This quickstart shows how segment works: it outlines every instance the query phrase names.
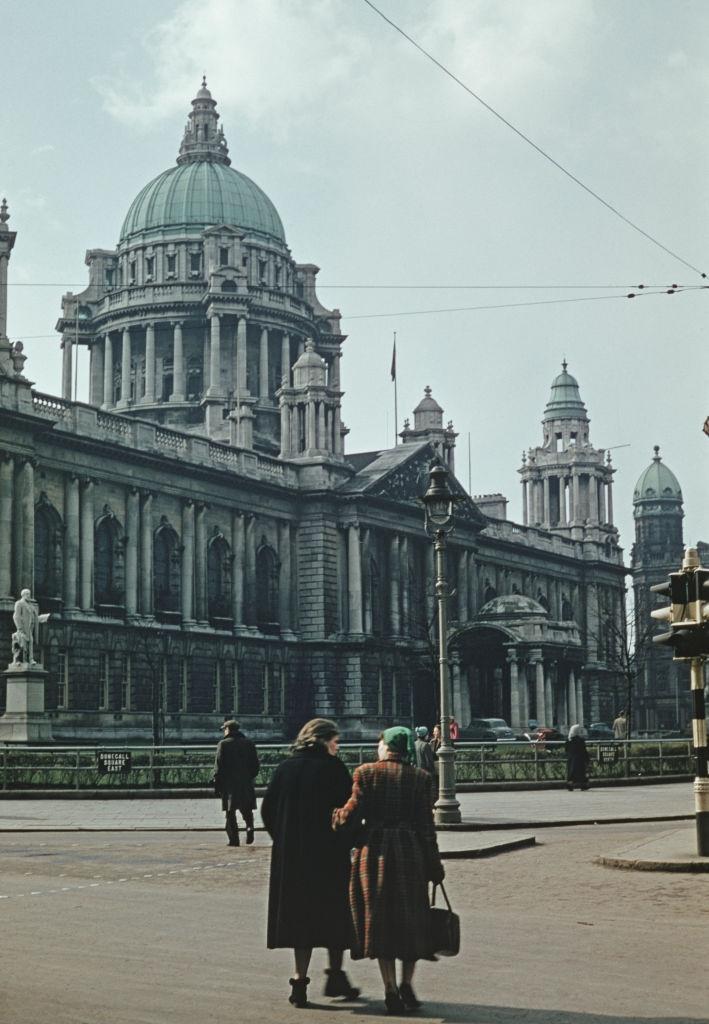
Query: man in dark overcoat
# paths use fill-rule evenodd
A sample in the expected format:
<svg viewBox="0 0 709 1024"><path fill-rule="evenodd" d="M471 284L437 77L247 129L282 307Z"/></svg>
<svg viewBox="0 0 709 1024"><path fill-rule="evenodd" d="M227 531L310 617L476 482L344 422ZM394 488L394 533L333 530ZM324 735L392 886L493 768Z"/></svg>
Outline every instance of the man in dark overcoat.
<svg viewBox="0 0 709 1024"><path fill-rule="evenodd" d="M259 769L259 760L254 743L241 732L237 721L232 719L223 723L224 738L218 745L216 756L214 781L216 793L222 797L222 808L226 814L225 828L230 846L240 846L239 831L236 814L239 810L246 827L246 844L251 845L254 840L254 825L253 812L256 807L254 781Z"/></svg>

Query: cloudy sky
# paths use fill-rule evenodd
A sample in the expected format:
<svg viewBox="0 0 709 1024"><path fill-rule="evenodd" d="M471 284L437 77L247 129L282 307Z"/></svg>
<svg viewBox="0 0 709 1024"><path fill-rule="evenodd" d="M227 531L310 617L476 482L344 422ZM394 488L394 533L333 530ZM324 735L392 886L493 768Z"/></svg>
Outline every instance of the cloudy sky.
<svg viewBox="0 0 709 1024"><path fill-rule="evenodd" d="M616 515L628 554L632 538L632 489L657 443L685 493L685 540L709 539L707 468L709 441L700 431L709 407L706 331L709 291L621 297L637 286L701 285L700 271L709 271L709 6L702 0L381 0L377 5L486 102L599 195L681 258L670 255L635 231L571 181L397 34L361 0L202 0L200 4L126 0L120 5L1 1L3 36L0 181L18 238L10 266L9 335L25 340L30 378L45 392L60 389L60 353L54 330L62 293L86 283L85 249L114 246L129 203L145 183L174 162L187 113L204 71L219 106L234 166L258 181L279 209L295 259L320 265L320 299L345 314L344 401L351 451L383 447L393 438L393 393L389 375L393 331L398 333L399 419L410 413L428 383L459 433L458 475L467 486L469 443L473 493L505 492L513 519L521 516L518 469L522 450L541 441L540 418L564 355L590 412L592 443L616 449Z"/></svg>

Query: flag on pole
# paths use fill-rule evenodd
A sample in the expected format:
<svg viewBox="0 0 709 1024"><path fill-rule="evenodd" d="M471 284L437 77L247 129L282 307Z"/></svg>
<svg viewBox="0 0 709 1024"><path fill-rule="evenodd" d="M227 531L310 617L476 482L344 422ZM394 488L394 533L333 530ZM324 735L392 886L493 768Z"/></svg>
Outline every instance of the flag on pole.
<svg viewBox="0 0 709 1024"><path fill-rule="evenodd" d="M396 380L396 334L394 334L393 350L392 354L391 371L391 380L394 381Z"/></svg>

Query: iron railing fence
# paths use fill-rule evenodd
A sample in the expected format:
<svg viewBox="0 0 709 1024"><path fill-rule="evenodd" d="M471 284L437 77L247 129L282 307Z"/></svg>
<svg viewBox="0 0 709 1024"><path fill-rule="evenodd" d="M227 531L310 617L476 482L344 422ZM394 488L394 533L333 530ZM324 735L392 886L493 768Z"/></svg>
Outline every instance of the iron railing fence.
<svg viewBox="0 0 709 1024"><path fill-rule="evenodd" d="M18 747L7 745L0 747L0 791L25 790L139 790L204 789L210 787L214 766L215 747L201 745L73 747ZM564 742L516 743L460 743L456 745L456 777L458 783L531 782L558 781L567 778ZM691 740L641 740L623 741L588 741L591 779L630 779L640 777L666 778L691 775L694 771ZM288 755L288 747L280 744L257 744L261 765L256 781L258 787L267 785L277 764ZM340 756L350 768L376 758L376 746L372 744L340 744Z"/></svg>

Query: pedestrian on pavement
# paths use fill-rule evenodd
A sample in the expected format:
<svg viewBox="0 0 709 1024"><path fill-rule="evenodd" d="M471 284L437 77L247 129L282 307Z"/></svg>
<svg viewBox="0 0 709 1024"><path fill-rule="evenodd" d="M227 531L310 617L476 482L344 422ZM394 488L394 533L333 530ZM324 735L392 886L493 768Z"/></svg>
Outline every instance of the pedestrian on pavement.
<svg viewBox="0 0 709 1024"><path fill-rule="evenodd" d="M452 716L450 720L449 733L451 741L454 744L459 738L460 729L459 725L454 716Z"/></svg>
<svg viewBox="0 0 709 1024"><path fill-rule="evenodd" d="M240 846L238 822L236 816L237 811L242 815L246 829L246 844L251 845L254 840L254 823L253 812L256 807L254 781L259 769L259 761L255 746L240 730L238 721L231 719L223 723L224 738L218 744L215 763L214 783L216 793L222 798L222 808L226 813L225 827L229 846Z"/></svg>
<svg viewBox="0 0 709 1024"><path fill-rule="evenodd" d="M314 947L327 949L329 958L324 995L356 999L360 991L351 985L342 965L344 951L351 948L352 932L348 902L351 838L349 831L336 835L331 826L333 811L350 797L352 784L350 773L338 757L339 731L337 724L329 719L315 718L303 726L291 748L291 755L278 765L262 802L261 813L264 825L273 840L270 873L267 948L289 948L294 950L295 967L289 1000L296 1007L307 1007L308 969Z"/></svg>
<svg viewBox="0 0 709 1024"><path fill-rule="evenodd" d="M565 746L567 759L567 787L571 792L577 784L582 790L588 790L589 786L588 773L588 767L590 759L580 724L575 724L570 728L567 741Z"/></svg>
<svg viewBox="0 0 709 1024"><path fill-rule="evenodd" d="M612 727L615 740L625 740L627 736L627 729L628 725L627 718L627 710L621 710L614 721Z"/></svg>
<svg viewBox="0 0 709 1024"><path fill-rule="evenodd" d="M353 853L349 895L355 934L352 959L377 958L384 985L386 1010L390 1015L400 1015L421 1007L411 985L417 960L434 958L429 927L428 881L440 883L444 877L432 816L431 775L409 763L415 757L413 734L406 727L396 726L384 731L379 739L378 762L359 766L354 773L352 795L342 808L333 814L333 825L337 828L344 826L354 817L365 822L362 838ZM397 988L396 960L402 961L401 982Z"/></svg>
<svg viewBox="0 0 709 1024"><path fill-rule="evenodd" d="M434 755L428 740L428 730L426 726L420 726L416 728L415 752L416 766L433 775L435 771L435 764Z"/></svg>
<svg viewBox="0 0 709 1024"><path fill-rule="evenodd" d="M436 723L433 727L432 734L429 744L434 755L434 758L437 758L438 751L441 745L441 731L440 724Z"/></svg>

